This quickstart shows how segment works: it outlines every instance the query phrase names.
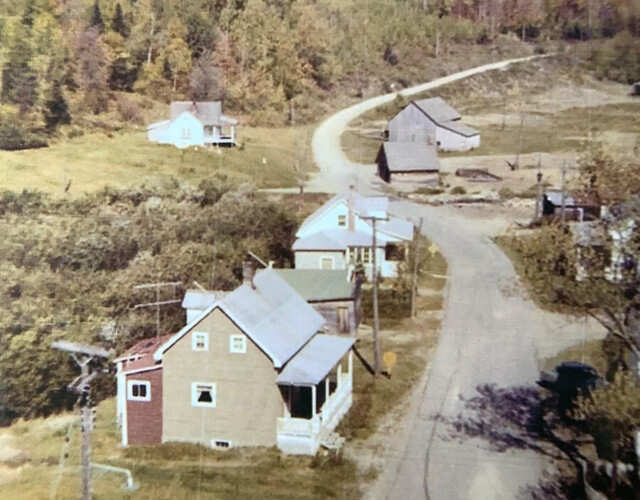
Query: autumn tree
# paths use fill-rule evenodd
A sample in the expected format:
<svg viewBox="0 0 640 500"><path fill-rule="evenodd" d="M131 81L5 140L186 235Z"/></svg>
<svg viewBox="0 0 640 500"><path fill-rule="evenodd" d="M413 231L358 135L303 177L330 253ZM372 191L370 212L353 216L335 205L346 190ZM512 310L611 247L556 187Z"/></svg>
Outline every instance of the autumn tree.
<svg viewBox="0 0 640 500"><path fill-rule="evenodd" d="M190 78L190 85L189 98L194 101L199 101L222 100L224 92L224 85L222 72L218 66L214 64L212 52L207 51L194 63Z"/></svg>
<svg viewBox="0 0 640 500"><path fill-rule="evenodd" d="M78 35L76 50L79 62L80 84L85 93L85 104L96 114L105 111L108 107L108 97L106 93L109 63L110 63L107 49L101 39L101 36L96 28L89 28Z"/></svg>

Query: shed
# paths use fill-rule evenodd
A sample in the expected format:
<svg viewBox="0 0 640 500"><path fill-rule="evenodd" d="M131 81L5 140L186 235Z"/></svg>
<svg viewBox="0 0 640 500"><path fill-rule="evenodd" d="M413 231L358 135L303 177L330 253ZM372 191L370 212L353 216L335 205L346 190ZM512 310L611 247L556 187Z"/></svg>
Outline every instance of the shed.
<svg viewBox="0 0 640 500"><path fill-rule="evenodd" d="M388 142L381 145L376 160L379 177L386 182L391 182L392 175L403 174L419 174L426 177L437 185L438 180L439 164L436 147L425 143L413 142Z"/></svg>

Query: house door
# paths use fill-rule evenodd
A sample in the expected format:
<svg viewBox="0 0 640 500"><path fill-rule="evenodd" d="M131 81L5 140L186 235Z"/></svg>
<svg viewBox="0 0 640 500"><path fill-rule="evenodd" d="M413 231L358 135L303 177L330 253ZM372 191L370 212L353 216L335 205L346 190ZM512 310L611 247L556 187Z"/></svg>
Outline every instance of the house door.
<svg viewBox="0 0 640 500"><path fill-rule="evenodd" d="M337 308L338 318L338 331L341 333L350 333L349 316L349 308L341 306Z"/></svg>
<svg viewBox="0 0 640 500"><path fill-rule="evenodd" d="M334 261L333 257L322 257L321 260L321 269L324 270L332 270L334 265Z"/></svg>

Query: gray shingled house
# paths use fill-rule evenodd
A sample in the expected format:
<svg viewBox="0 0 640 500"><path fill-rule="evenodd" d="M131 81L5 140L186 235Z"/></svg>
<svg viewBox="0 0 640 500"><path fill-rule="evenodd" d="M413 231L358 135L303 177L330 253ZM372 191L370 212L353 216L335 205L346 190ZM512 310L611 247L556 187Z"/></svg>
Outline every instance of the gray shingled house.
<svg viewBox="0 0 640 500"><path fill-rule="evenodd" d="M438 146L439 149L446 151L466 151L480 146L480 132L461 123L461 115L440 97L435 97L411 102L389 122L389 142L420 142Z"/></svg>
<svg viewBox="0 0 640 500"><path fill-rule="evenodd" d="M422 184L439 185L439 163L436 146L420 142L386 142L381 145L376 160L379 177L386 182L392 182L392 177L401 176L406 180L414 181Z"/></svg>
<svg viewBox="0 0 640 500"><path fill-rule="evenodd" d="M348 270L287 269L273 269L282 278L319 313L325 318L325 330L331 333L344 333L354 335L362 318L361 289L361 282L354 274Z"/></svg>

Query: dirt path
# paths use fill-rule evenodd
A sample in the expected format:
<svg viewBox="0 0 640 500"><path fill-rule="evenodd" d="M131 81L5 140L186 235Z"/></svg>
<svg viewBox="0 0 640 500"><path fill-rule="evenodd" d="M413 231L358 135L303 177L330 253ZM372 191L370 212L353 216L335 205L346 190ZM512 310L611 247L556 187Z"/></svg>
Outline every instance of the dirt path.
<svg viewBox="0 0 640 500"><path fill-rule="evenodd" d="M376 457L384 457L383 473L369 491L368 498L483 499L516 498L522 486L537 484L545 467L544 459L538 453L522 450L495 451L485 442L477 439L451 440L447 421L465 413L462 397L474 396L478 384L496 384L501 387L532 384L538 375L537 356L540 341L544 345L551 340L549 315L541 311L522 293L517 293L517 279L511 263L485 233L474 227L473 219L461 217L448 207L434 208L406 202L397 202L392 204L392 212L411 219L426 217L422 233L437 244L448 261L450 274L440 341L421 383L400 411L405 413L384 423L379 435L385 438L373 442L380 445ZM310 184L310 190L337 192L354 182L361 193L378 193L384 188L376 180L373 168L350 162L342 151L340 137L350 121L366 111L394 99L395 94L388 94L361 103L337 113L320 125L313 138L313 150L320 172ZM404 91L407 95L429 89L478 73L504 67L513 62L528 61L532 57L483 66ZM558 349L563 341L554 344L552 349ZM568 334L566 341L575 341Z"/></svg>

